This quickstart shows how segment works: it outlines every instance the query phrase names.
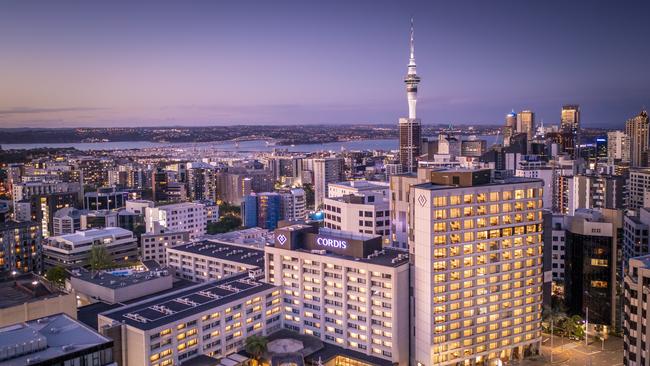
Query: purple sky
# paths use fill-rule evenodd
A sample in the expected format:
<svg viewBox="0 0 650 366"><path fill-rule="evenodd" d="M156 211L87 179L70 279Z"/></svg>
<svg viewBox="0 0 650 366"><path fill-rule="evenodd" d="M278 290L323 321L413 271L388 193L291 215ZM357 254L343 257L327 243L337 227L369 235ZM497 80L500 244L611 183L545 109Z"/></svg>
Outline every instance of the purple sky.
<svg viewBox="0 0 650 366"><path fill-rule="evenodd" d="M408 112L403 80L408 60L408 31L410 15L415 17L418 72L422 78L419 91L418 116L426 123L501 123L506 112L530 108L547 124L557 123L562 103L580 103L585 126L620 126L650 101L650 1L376 1L144 1L14 1L4 1L0 13L0 127L128 126L330 123L394 123Z"/></svg>

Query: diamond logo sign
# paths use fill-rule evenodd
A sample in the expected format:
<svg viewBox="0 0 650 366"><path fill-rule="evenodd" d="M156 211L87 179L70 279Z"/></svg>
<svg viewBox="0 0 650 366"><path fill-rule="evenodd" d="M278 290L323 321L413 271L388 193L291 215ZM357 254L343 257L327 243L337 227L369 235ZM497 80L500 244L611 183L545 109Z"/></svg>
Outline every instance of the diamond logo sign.
<svg viewBox="0 0 650 366"><path fill-rule="evenodd" d="M287 238L284 234L280 234L277 238L277 241L281 244L279 245L284 245L286 243L287 239Z"/></svg>
<svg viewBox="0 0 650 366"><path fill-rule="evenodd" d="M419 195L418 200L419 204L423 207L426 205L427 201L426 197L423 195Z"/></svg>

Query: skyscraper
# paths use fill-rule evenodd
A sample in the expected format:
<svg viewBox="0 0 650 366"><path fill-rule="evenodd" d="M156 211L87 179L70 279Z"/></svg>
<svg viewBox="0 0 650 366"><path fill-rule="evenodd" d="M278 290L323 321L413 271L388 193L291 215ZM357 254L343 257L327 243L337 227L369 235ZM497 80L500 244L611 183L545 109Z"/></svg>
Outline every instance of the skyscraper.
<svg viewBox="0 0 650 366"><path fill-rule="evenodd" d="M630 119L626 123L626 133L629 139L630 145L630 161L631 167L638 167L647 166L647 161L644 162L643 155L647 153L649 142L648 130L649 122L647 111L642 110L640 114Z"/></svg>
<svg viewBox="0 0 650 366"><path fill-rule="evenodd" d="M314 173L314 183L315 205L315 209L318 209L323 202L323 198L327 197L328 189L328 184L342 181L344 176L344 161L340 158L320 158L318 159L314 159L313 165Z"/></svg>
<svg viewBox="0 0 650 366"><path fill-rule="evenodd" d="M409 244L412 248L413 263L414 325L411 353L415 364L443 366L466 364L496 365L501 361L517 359L539 347L541 340L542 276L542 210L543 182L537 179L513 178L497 181L491 180L489 170L449 169L431 172L430 183L417 184L410 188L410 214L413 219L412 231L409 235Z"/></svg>
<svg viewBox="0 0 650 366"><path fill-rule="evenodd" d="M622 131L610 131L607 135L607 148L608 158L615 161L619 160L622 162L629 162L630 156L630 152L629 137Z"/></svg>
<svg viewBox="0 0 650 366"><path fill-rule="evenodd" d="M420 78L417 74L414 52L414 34L413 21L411 18L410 43L410 57L407 74L405 78L406 87L409 112L408 118L399 118L399 155L400 163L403 167L403 172L409 173L417 170L417 158L420 154L421 134L421 121L416 116L417 90Z"/></svg>
<svg viewBox="0 0 650 366"><path fill-rule="evenodd" d="M528 110L524 110L517 114L517 133L526 133L528 141L533 138L535 119L535 115L533 111Z"/></svg>
<svg viewBox="0 0 650 366"><path fill-rule="evenodd" d="M563 130L574 131L579 131L580 127L580 110L579 105L563 105L561 113L561 127Z"/></svg>
<svg viewBox="0 0 650 366"><path fill-rule="evenodd" d="M503 130L503 146L510 146L510 138L515 134L517 126L517 115L513 110L505 116L505 126Z"/></svg>

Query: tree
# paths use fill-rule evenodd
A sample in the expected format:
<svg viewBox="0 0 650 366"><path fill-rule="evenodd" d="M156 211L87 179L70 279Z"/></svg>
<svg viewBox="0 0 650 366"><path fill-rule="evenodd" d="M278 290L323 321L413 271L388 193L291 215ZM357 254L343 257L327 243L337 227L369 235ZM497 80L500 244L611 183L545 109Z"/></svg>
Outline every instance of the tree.
<svg viewBox="0 0 650 366"><path fill-rule="evenodd" d="M68 272L62 267L58 266L51 268L47 270L45 277L50 281L56 284L62 285L69 276Z"/></svg>
<svg viewBox="0 0 650 366"><path fill-rule="evenodd" d="M253 356L254 360L259 363L261 358L266 351L267 343L268 345L268 340L266 337L258 335L252 335L245 340L245 348L246 352Z"/></svg>
<svg viewBox="0 0 650 366"><path fill-rule="evenodd" d="M89 260L89 264L92 270L98 270L108 268L112 266L112 261L105 246L97 244L93 244L91 248Z"/></svg>
<svg viewBox="0 0 650 366"><path fill-rule="evenodd" d="M207 233L211 235L216 234L232 231L240 227L242 223L242 221L240 217L229 214L227 215L221 216L218 222L208 224L207 229Z"/></svg>
<svg viewBox="0 0 650 366"><path fill-rule="evenodd" d="M305 196L306 204L307 207L313 207L315 203L315 194L314 189L312 184L303 184L302 187L305 192Z"/></svg>

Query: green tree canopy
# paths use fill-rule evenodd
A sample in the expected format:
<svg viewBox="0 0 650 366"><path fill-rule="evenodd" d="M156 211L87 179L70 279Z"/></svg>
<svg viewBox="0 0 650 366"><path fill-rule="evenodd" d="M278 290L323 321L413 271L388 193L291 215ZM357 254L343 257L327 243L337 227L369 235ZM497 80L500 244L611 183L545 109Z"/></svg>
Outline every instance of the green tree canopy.
<svg viewBox="0 0 650 366"><path fill-rule="evenodd" d="M91 248L89 260L89 265L92 270L98 270L112 267L112 261L107 250L105 246L97 244L93 244Z"/></svg>
<svg viewBox="0 0 650 366"><path fill-rule="evenodd" d="M267 343L268 345L268 340L266 337L258 335L252 335L245 340L245 351L251 354L256 361L259 361L266 351Z"/></svg>
<svg viewBox="0 0 650 366"><path fill-rule="evenodd" d="M57 284L64 284L66 280L69 276L68 272L62 267L58 266L51 268L47 270L46 274L46 278L50 281Z"/></svg>

